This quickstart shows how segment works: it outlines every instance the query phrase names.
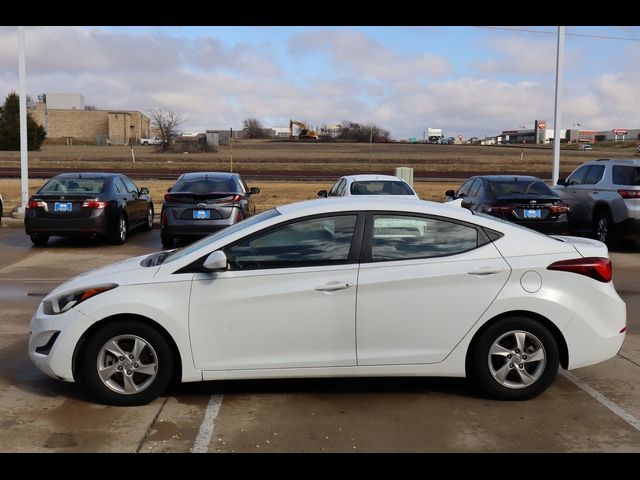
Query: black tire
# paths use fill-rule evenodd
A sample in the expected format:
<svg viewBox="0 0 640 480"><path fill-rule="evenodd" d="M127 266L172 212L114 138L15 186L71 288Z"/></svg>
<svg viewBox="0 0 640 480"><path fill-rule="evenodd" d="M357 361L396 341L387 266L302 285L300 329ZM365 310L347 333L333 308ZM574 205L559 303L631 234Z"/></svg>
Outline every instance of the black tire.
<svg viewBox="0 0 640 480"><path fill-rule="evenodd" d="M145 222L143 225L142 230L145 231L151 231L153 227L153 223L154 213L153 206L150 205L147 210L147 217Z"/></svg>
<svg viewBox="0 0 640 480"><path fill-rule="evenodd" d="M120 320L107 324L91 335L81 352L79 360L81 367L77 373L79 383L84 387L97 399L106 404L120 406L143 405L149 403L165 392L172 380L174 369L174 358L167 340L154 328L144 323L134 320ZM125 354L133 352L133 340L127 337L137 337L147 343L151 348L145 346L140 355L140 363L134 363L137 359L130 359L124 356L120 360L111 354L103 353L103 348L110 340L118 338L117 344ZM107 379L108 385L99 377L98 368L104 362L124 367ZM124 393L124 377L127 371L131 373L130 378L142 388L138 393ZM155 375L137 373L132 365L144 366L143 362L149 365L155 364ZM130 362L127 366L122 362Z"/></svg>
<svg viewBox="0 0 640 480"><path fill-rule="evenodd" d="M618 243L618 238L614 230L614 225L610 213L605 210L597 210L594 215L594 223L593 227L595 238L604 243L610 248L614 248Z"/></svg>
<svg viewBox="0 0 640 480"><path fill-rule="evenodd" d="M174 242L174 237L166 235L165 236L162 232L161 235L161 242L164 248L173 248Z"/></svg>
<svg viewBox="0 0 640 480"><path fill-rule="evenodd" d="M540 323L527 317L514 316L505 318L492 325L482 333L469 359L468 372L473 382L482 390L491 397L501 400L526 400L534 397L545 391L555 380L559 364L559 350L555 339L548 329ZM517 349L515 332L524 332L527 336L526 351L530 354L542 347L543 361L530 361L522 351L514 356L513 352ZM490 349L501 337L500 346L507 346L506 350L512 350L511 357L501 354L489 355ZM497 379L491 369L498 375L502 366L507 371L503 384ZM526 377L535 379L531 384L527 385L521 379Z"/></svg>
<svg viewBox="0 0 640 480"><path fill-rule="evenodd" d="M46 245L49 239L49 235L37 233L30 233L30 238L34 246L42 246Z"/></svg>
<svg viewBox="0 0 640 480"><path fill-rule="evenodd" d="M120 216L114 232L109 236L111 243L118 245L123 245L126 241L128 230L128 223L125 215L121 214ZM124 229L123 226L123 221L124 223Z"/></svg>

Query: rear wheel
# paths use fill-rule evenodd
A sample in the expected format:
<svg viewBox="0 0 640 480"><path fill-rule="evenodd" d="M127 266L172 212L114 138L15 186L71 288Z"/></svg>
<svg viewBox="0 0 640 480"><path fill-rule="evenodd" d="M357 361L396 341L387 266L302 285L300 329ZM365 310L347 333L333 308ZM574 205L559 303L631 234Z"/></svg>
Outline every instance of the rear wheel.
<svg viewBox="0 0 640 480"><path fill-rule="evenodd" d="M613 224L610 213L605 210L598 210L594 216L594 232L596 239L606 244L611 248L616 246L618 240L613 230Z"/></svg>
<svg viewBox="0 0 640 480"><path fill-rule="evenodd" d="M124 214L121 214L118 221L116 229L110 237L111 242L118 245L121 245L125 243L127 236L127 231L128 227L126 218Z"/></svg>
<svg viewBox="0 0 640 480"><path fill-rule="evenodd" d="M30 233L30 238L32 242L35 246L45 246L49 239L49 235L38 233Z"/></svg>
<svg viewBox="0 0 640 480"><path fill-rule="evenodd" d="M97 398L104 403L121 406L130 405L140 405L148 403L164 393L171 381L173 373L173 356L169 344L161 334L149 325L133 320L110 322L90 337L81 355L82 367L78 374L79 381Z"/></svg>
<svg viewBox="0 0 640 480"><path fill-rule="evenodd" d="M559 364L559 350L556 342L550 331L538 322L526 317L509 317L499 321L482 333L472 354L469 368L472 378L484 392L495 398L502 400L524 400L532 398L540 394L549 387L556 377Z"/></svg>
<svg viewBox="0 0 640 480"><path fill-rule="evenodd" d="M164 248L172 248L174 243L174 238L172 237L161 233L161 242Z"/></svg>
<svg viewBox="0 0 640 480"><path fill-rule="evenodd" d="M144 223L143 230L148 231L152 230L153 226L154 211L152 206L149 206L148 209L147 213L146 222Z"/></svg>

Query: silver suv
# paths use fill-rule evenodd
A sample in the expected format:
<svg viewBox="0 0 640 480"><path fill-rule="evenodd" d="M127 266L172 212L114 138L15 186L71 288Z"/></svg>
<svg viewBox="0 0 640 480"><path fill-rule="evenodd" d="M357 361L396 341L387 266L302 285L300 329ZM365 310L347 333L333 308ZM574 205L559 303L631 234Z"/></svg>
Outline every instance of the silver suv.
<svg viewBox="0 0 640 480"><path fill-rule="evenodd" d="M559 179L558 183L553 189L570 208L569 220L572 231L592 233L599 240L613 246L620 237L640 238L640 160L600 159L582 164L566 179Z"/></svg>

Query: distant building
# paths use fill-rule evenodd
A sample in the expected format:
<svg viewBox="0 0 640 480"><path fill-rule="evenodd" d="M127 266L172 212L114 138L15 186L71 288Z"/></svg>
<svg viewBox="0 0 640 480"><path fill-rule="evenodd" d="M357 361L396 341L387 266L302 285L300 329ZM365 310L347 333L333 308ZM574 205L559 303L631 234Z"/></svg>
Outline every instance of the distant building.
<svg viewBox="0 0 640 480"><path fill-rule="evenodd" d="M271 134L270 135L271 137L284 138L288 138L290 134L290 131L288 127L280 126L276 126L278 127L272 127L269 129Z"/></svg>
<svg viewBox="0 0 640 480"><path fill-rule="evenodd" d="M216 144L223 145L228 145L231 134L229 129L215 129L211 130L206 130L205 134L209 140L210 144L213 144L214 138L217 138L218 143ZM243 130L239 130L233 129L233 138L237 140L243 135Z"/></svg>
<svg viewBox="0 0 640 480"><path fill-rule="evenodd" d="M611 130L603 131L595 131L594 137L596 142L601 141L640 141L640 129L630 129L616 128Z"/></svg>
<svg viewBox="0 0 640 480"><path fill-rule="evenodd" d="M35 106L29 109L29 113L34 120L46 130L48 140L63 140L68 144L78 141L87 143L123 145L136 144L140 138L147 138L150 134L150 119L140 111L122 110L84 110L84 96L77 94L44 94L39 96Z"/></svg>

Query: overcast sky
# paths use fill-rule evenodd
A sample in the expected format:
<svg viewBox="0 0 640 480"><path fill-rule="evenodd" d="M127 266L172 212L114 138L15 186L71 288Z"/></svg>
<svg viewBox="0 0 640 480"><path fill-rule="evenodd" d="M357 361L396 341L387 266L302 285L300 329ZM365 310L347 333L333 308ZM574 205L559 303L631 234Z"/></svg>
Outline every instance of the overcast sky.
<svg viewBox="0 0 640 480"><path fill-rule="evenodd" d="M426 128L443 128L447 136L486 136L522 126L533 128L534 119L546 120L549 127L553 125L556 35L522 31L522 29L556 33L555 27L506 27L511 30L469 27L26 27L27 91L33 98L42 93L82 93L87 104L102 109L132 109L144 112L153 107L178 111L186 118L183 131L242 127L242 119L255 116L266 126L287 126L290 118L308 122L313 126L346 120L375 123L390 130L394 139L421 137ZM622 40L567 35L562 128L572 128L579 123L588 129L640 128L640 27L567 27L567 34L618 37ZM0 96L17 89L17 27L0 27Z"/></svg>

